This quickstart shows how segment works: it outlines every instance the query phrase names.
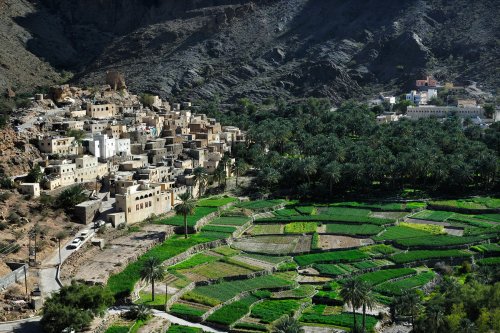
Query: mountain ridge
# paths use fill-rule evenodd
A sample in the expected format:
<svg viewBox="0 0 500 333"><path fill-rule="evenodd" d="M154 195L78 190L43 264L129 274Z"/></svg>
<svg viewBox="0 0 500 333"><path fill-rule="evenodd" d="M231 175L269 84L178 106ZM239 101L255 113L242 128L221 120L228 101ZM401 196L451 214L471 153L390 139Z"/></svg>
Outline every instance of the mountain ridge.
<svg viewBox="0 0 500 333"><path fill-rule="evenodd" d="M9 16L19 27L31 34L25 45L26 52L46 61L53 71L70 70L76 73L74 83L93 85L103 81L105 71L113 69L123 72L131 89L158 94L165 98L212 99L216 97L227 102L246 97L256 100L278 98L326 97L336 103L348 98L363 96L383 89L410 88L416 78L429 74L446 81L477 80L492 90L498 86L497 64L500 48L497 42L500 28L497 18L499 10L492 0L478 2L438 0L434 2L386 0L383 5L374 0L345 1L295 0L232 0L150 1L128 0L79 1L43 0L28 2L23 0L24 5L34 7L24 16ZM4 88L9 83L0 81L0 87ZM47 29L40 22L49 22ZM13 0L3 0L12 6ZM20 87L24 84L21 74Z"/></svg>

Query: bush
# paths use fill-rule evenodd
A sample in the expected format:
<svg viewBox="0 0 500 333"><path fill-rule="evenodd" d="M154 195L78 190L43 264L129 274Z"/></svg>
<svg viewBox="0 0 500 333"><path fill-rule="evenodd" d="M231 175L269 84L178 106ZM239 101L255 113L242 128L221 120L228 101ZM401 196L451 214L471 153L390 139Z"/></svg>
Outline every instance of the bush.
<svg viewBox="0 0 500 333"><path fill-rule="evenodd" d="M87 286L82 284L72 283L71 285L62 287L60 291L46 300L43 309L43 316L40 323L44 331L48 333L59 333L67 327L71 327L77 330L82 330L88 327L94 316L102 314L114 301L113 297L108 289L96 286Z"/></svg>

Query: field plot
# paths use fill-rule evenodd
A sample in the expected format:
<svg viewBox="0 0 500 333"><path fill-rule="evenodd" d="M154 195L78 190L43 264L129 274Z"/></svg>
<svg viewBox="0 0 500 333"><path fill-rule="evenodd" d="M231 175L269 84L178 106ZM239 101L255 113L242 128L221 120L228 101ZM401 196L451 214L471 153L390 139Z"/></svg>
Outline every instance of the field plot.
<svg viewBox="0 0 500 333"><path fill-rule="evenodd" d="M247 314L250 310L250 306L259 300L259 298L250 294L249 296L245 297L238 301L233 302L217 310L207 318L207 321L219 324L226 325L230 325L234 323L240 319Z"/></svg>
<svg viewBox="0 0 500 333"><path fill-rule="evenodd" d="M277 299L283 299L296 298L300 299L305 298L309 298L313 296L313 295L316 291L315 287L311 285L300 285L300 286L294 289L277 292L273 293L270 298Z"/></svg>
<svg viewBox="0 0 500 333"><path fill-rule="evenodd" d="M416 251L411 251L400 253L395 254L390 257L390 261L391 260L398 264L402 264L407 263L424 260L437 259L443 259L443 260L451 258L469 258L473 254L464 250L414 250Z"/></svg>
<svg viewBox="0 0 500 333"><path fill-rule="evenodd" d="M209 307L198 304L196 304L185 302L179 302L172 305L170 309L170 313L182 317L189 319L193 319L195 320L201 316L207 311L209 310Z"/></svg>
<svg viewBox="0 0 500 333"><path fill-rule="evenodd" d="M443 222L447 220L449 218L455 214L453 212L441 211L424 210L424 211L419 212L414 215L412 215L412 218L424 220L436 221L437 222Z"/></svg>
<svg viewBox="0 0 500 333"><path fill-rule="evenodd" d="M423 236L427 237L433 235L425 230L420 230L404 226L393 226L386 229L381 235L372 238L377 241L386 240L399 240L407 238L412 238L416 237Z"/></svg>
<svg viewBox="0 0 500 333"><path fill-rule="evenodd" d="M229 203L238 201L238 199L233 197L214 197L212 198L202 199L197 202L197 206L202 207L220 207L228 204Z"/></svg>
<svg viewBox="0 0 500 333"><path fill-rule="evenodd" d="M249 234L254 235L268 235L279 234L283 234L284 230L284 225L278 224L264 224L260 225L260 224L252 227L248 232Z"/></svg>
<svg viewBox="0 0 500 333"><path fill-rule="evenodd" d="M196 207L193 215L188 215L187 218L188 226L195 227L196 222L205 216L214 212L217 211L217 207L201 207ZM177 215L166 219L161 219L153 222L159 224L164 224L178 226L183 226L184 224L183 216Z"/></svg>
<svg viewBox="0 0 500 333"><path fill-rule="evenodd" d="M402 268L398 269L388 269L367 273L358 276L360 279L369 283L375 285L394 279L403 277L416 274L417 272L416 270L409 268Z"/></svg>
<svg viewBox="0 0 500 333"><path fill-rule="evenodd" d="M339 202L331 204L329 206L338 207L360 208L377 210L396 211L402 211L406 209L406 204L402 203L373 203L353 202Z"/></svg>
<svg viewBox="0 0 500 333"><path fill-rule="evenodd" d="M302 214L294 208L285 208L283 209L277 210L272 213L277 216L298 216Z"/></svg>
<svg viewBox="0 0 500 333"><path fill-rule="evenodd" d="M447 235L435 235L431 237L427 236L414 237L414 238L399 239L394 242L399 245L405 247L419 247L430 248L449 247L465 245L476 243L488 238L488 235L477 236L465 236L463 237ZM489 235L491 237L495 237L495 235Z"/></svg>
<svg viewBox="0 0 500 333"><path fill-rule="evenodd" d="M475 215L474 217L479 219L491 221L495 222L500 223L500 214L483 214L479 215Z"/></svg>
<svg viewBox="0 0 500 333"><path fill-rule="evenodd" d="M330 276L336 276L348 274L358 271L359 270L355 267L351 265L347 264L314 264L313 266L320 274Z"/></svg>
<svg viewBox="0 0 500 333"><path fill-rule="evenodd" d="M276 255L310 251L311 236L257 236L236 240L231 246L242 251L267 254L274 254Z"/></svg>
<svg viewBox="0 0 500 333"><path fill-rule="evenodd" d="M403 279L393 282L385 282L377 286L375 290L383 294L393 296L402 294L406 290L412 289L423 286L433 280L435 276L435 273L431 271L427 271L408 278Z"/></svg>
<svg viewBox="0 0 500 333"><path fill-rule="evenodd" d="M245 280L239 280L204 286L200 286L185 294L182 298L186 300L208 305L213 306L229 300L242 292L261 289L284 288L289 288L293 286L293 282L288 279L283 275L278 274L274 275L268 275Z"/></svg>
<svg viewBox="0 0 500 333"><path fill-rule="evenodd" d="M319 214L317 215L287 216L276 216L257 219L253 222L257 224L264 223L280 223L303 222L313 222L336 223L361 224L366 224L383 225L392 224L397 220L390 218L378 218L369 216L361 215L338 214L334 215L326 214ZM344 210L349 208L334 208L337 210L342 209Z"/></svg>
<svg viewBox="0 0 500 333"><path fill-rule="evenodd" d="M370 214L371 218L372 217L387 219L400 219L404 217L410 213L406 212L393 212L379 211L375 211Z"/></svg>
<svg viewBox="0 0 500 333"><path fill-rule="evenodd" d="M346 327L344 328L352 327L353 323L353 315L350 313L334 313L339 310L335 309L337 308L332 309L325 305L313 305L313 306L305 310L299 320L304 323L310 324L314 324L329 325L340 327ZM366 325L368 330L370 330L376 325L377 321L376 317L370 316L366 316ZM359 324L362 320L362 316L357 314L357 321Z"/></svg>
<svg viewBox="0 0 500 333"><path fill-rule="evenodd" d="M347 236L331 235L320 235L319 240L319 248L323 250L329 250L336 249L349 248L363 245L364 244L362 239Z"/></svg>
<svg viewBox="0 0 500 333"><path fill-rule="evenodd" d="M210 225L206 225L208 226L204 226L201 230L203 231L210 232L215 232L226 233L231 234L237 230L237 228L232 226L226 226Z"/></svg>
<svg viewBox="0 0 500 333"><path fill-rule="evenodd" d="M288 315L292 316L296 310L300 307L300 302L293 300L265 300L257 304L252 308L251 312L251 316L259 319L263 323L271 323L278 319L284 315Z"/></svg>
<svg viewBox="0 0 500 333"><path fill-rule="evenodd" d="M490 221L486 218L481 218L481 215L475 216L471 215L467 215L455 213L446 221L454 225L458 224L462 224L468 226L478 227L483 228L489 228L494 226L495 222Z"/></svg>
<svg viewBox="0 0 500 333"><path fill-rule="evenodd" d="M296 206L295 209L303 215L315 215L317 212L317 208L314 206Z"/></svg>
<svg viewBox="0 0 500 333"><path fill-rule="evenodd" d="M348 224L338 224L326 224L325 232L333 234L349 235L358 236L368 236L375 235L384 230L382 227L370 224L362 224L358 225Z"/></svg>
<svg viewBox="0 0 500 333"><path fill-rule="evenodd" d="M202 253L198 253L200 254L196 254L188 259L181 262L172 266L167 270L172 271L187 269L195 267L202 264L211 263L219 260L220 258Z"/></svg>
<svg viewBox="0 0 500 333"><path fill-rule="evenodd" d="M484 244L478 245L471 247L471 250L481 253L491 253L500 254L500 245L495 243L490 243L492 244Z"/></svg>
<svg viewBox="0 0 500 333"><path fill-rule="evenodd" d="M250 201L238 203L236 206L242 208L253 210L269 209L277 206L286 202L285 200L278 199L276 200L264 200Z"/></svg>
<svg viewBox="0 0 500 333"><path fill-rule="evenodd" d="M500 208L500 198L482 197L477 198L452 200L431 201L429 204L444 207L448 207L461 209L484 210L492 209L496 209Z"/></svg>
<svg viewBox="0 0 500 333"><path fill-rule="evenodd" d="M242 275L249 274L255 271L243 267L223 262L211 262L213 263L200 265L189 269L183 270L179 270L179 274L180 273L186 276L193 281L200 281L210 279L216 279L224 277Z"/></svg>
<svg viewBox="0 0 500 333"><path fill-rule="evenodd" d="M210 225L224 225L241 226L245 224L245 223L249 221L249 217L231 216L223 216L215 219L210 222Z"/></svg>
<svg viewBox="0 0 500 333"><path fill-rule="evenodd" d="M286 234L297 234L312 233L316 232L316 230L318 226L316 222L295 222L287 224L286 223L284 230Z"/></svg>
<svg viewBox="0 0 500 333"><path fill-rule="evenodd" d="M293 259L301 266L306 266L315 263L325 263L332 262L330 263L350 262L357 261L370 258L369 255L357 249L353 250L337 251L311 254L297 256Z"/></svg>
<svg viewBox="0 0 500 333"><path fill-rule="evenodd" d="M500 257L493 257L489 258L486 258L478 260L477 263L482 266L487 266L500 265Z"/></svg>

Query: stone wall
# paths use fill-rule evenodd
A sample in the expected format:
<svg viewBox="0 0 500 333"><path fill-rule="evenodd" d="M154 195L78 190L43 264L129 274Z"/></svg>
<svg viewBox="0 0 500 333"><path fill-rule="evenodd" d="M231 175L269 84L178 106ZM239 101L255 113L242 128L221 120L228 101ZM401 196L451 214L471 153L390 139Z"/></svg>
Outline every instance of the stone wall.
<svg viewBox="0 0 500 333"><path fill-rule="evenodd" d="M0 290L3 290L9 287L9 286L13 284L24 280L24 273L26 269L26 275L30 275L28 273L28 266L27 264L15 263L7 263L8 266L14 269L11 273L0 278Z"/></svg>

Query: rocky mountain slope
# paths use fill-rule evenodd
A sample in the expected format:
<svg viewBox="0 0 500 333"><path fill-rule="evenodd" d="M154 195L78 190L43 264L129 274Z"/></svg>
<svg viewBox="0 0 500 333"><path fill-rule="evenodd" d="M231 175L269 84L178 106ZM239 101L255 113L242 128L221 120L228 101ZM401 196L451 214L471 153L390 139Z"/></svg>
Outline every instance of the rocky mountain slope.
<svg viewBox="0 0 500 333"><path fill-rule="evenodd" d="M16 57L35 59L28 67L29 71L19 69L0 50L0 73L7 78L0 81L1 88L16 78L25 85L30 83L32 68L44 68L47 82L54 78L53 68L71 70L78 73L74 80L89 84L102 83L104 74L108 69L116 69L125 73L129 87L136 91L147 91L167 97L212 98L216 95L224 101L244 97L263 99L269 97L329 97L334 101L400 85L410 86L415 78L428 73L444 80L476 80L493 89L498 86L499 33L499 8L494 0L475 1L457 0L416 1L332 0L113 0L87 1L41 0L29 2L22 0L3 0L3 8L23 5L30 10L4 12L0 21L0 42L14 39ZM6 36L4 31L10 31L11 36Z"/></svg>

